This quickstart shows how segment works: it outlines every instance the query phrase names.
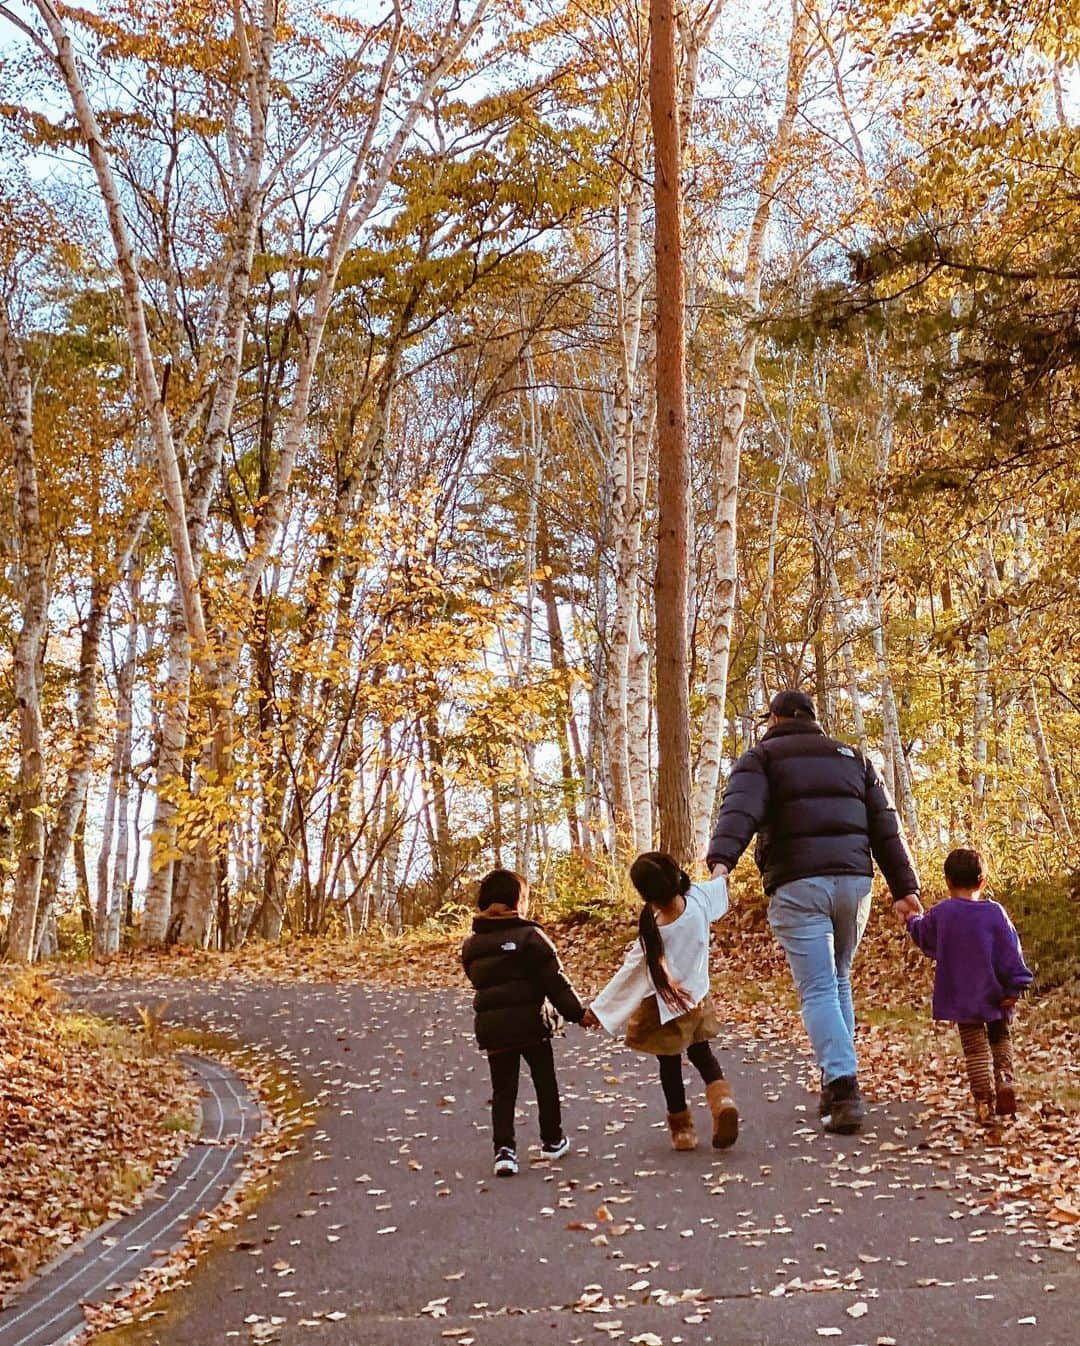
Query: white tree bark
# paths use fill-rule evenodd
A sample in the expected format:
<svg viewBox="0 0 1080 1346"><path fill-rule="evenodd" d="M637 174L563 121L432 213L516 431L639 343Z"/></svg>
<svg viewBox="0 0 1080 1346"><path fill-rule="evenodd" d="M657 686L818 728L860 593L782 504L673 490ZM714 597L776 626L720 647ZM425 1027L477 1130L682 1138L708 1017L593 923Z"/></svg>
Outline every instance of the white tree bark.
<svg viewBox="0 0 1080 1346"><path fill-rule="evenodd" d="M793 364L787 403L787 413L781 427L755 371L754 378L758 393L780 442L781 458L777 471L771 507L767 547L766 568L756 626L755 655L750 692L750 714L752 718L759 718L766 706L764 668L766 641L771 615L776 566L776 556L780 510L792 452L798 359L796 355Z"/></svg>
<svg viewBox="0 0 1080 1346"><path fill-rule="evenodd" d="M630 172L614 208L614 231L616 342L615 388L608 464L611 529L614 547L613 592L604 675L604 738L611 791L610 808L616 853L629 855L639 848L639 814L635 808L629 721L631 653L640 600L641 550L649 445L635 424L635 408L640 398L643 359L642 322L645 276L643 249L645 120L638 109L628 146Z"/></svg>
<svg viewBox="0 0 1080 1346"><path fill-rule="evenodd" d="M117 733L115 755L116 787L116 843L108 903L107 952L112 955L119 951L121 930L130 878L129 869L130 828L129 805L132 769L133 691L137 664L139 624L139 578L136 572L131 577L129 588L130 613L126 647L117 682Z"/></svg>
<svg viewBox="0 0 1080 1346"><path fill-rule="evenodd" d="M841 654L845 684L859 747L865 753L869 747L856 669L854 643L856 637L840 582L837 562L839 538L847 535L849 527L847 512L837 504L841 481L841 464L827 394L826 375L823 362L819 359L815 361L814 378L820 422L825 440L829 497L833 512L833 523L821 540L833 624Z"/></svg>
<svg viewBox="0 0 1080 1346"><path fill-rule="evenodd" d="M92 581L87 615L82 635L77 688L75 741L63 791L46 845L41 885L41 920L39 924L39 942L49 915L54 911L64 867L71 849L78 821L84 807L92 770L93 754L98 738L98 674L101 648L109 599L114 587L113 581L98 574ZM131 520L124 532L119 551L112 564L114 572L123 574L146 525L149 513L143 509Z"/></svg>
<svg viewBox="0 0 1080 1346"><path fill-rule="evenodd" d="M703 855L708 839L719 783L728 672L737 587L737 511L741 453L748 390L756 361L766 241L774 197L787 162L808 62L808 42L811 16L809 8L793 0L783 109L758 182L755 210L748 237L746 263L739 299L744 316L737 337L737 352L725 388L720 435L720 465L715 512L715 587L704 691L705 706L692 810L697 852Z"/></svg>
<svg viewBox="0 0 1080 1346"><path fill-rule="evenodd" d="M140 933L142 942L149 945L162 945L167 938L172 912L172 895L174 883L174 856L177 842L175 792L181 781L187 740L191 661L190 639L184 618L182 600L177 587L170 610L166 674L161 696L158 720L158 753L155 776L155 806L151 844L150 868Z"/></svg>
<svg viewBox="0 0 1080 1346"><path fill-rule="evenodd" d="M875 510L867 559L861 566L860 578L866 597L872 646L878 675L883 726L883 748L885 756L885 774L907 833L912 840L918 837L918 819L910 773L900 731L899 714L888 657L882 584L888 470L893 448L894 421L889 388L879 380L879 393L882 404L875 429L877 450L874 490ZM872 353L867 345L868 359Z"/></svg>
<svg viewBox="0 0 1080 1346"><path fill-rule="evenodd" d="M18 591L20 623L15 642L12 668L19 737L19 770L16 793L19 814L16 869L11 913L6 938L6 956L13 961L29 962L34 954L46 831L40 661L50 598L49 551L42 520L33 421L32 375L5 303L0 300L0 376L8 412L16 485L14 500L18 549Z"/></svg>
<svg viewBox="0 0 1080 1346"><path fill-rule="evenodd" d="M1037 759L1047 812L1056 833L1063 842L1072 843L1075 839L1075 832L1064 805L1053 760L1043 726L1035 680L1028 678L1023 686L1022 701L1028 731Z"/></svg>

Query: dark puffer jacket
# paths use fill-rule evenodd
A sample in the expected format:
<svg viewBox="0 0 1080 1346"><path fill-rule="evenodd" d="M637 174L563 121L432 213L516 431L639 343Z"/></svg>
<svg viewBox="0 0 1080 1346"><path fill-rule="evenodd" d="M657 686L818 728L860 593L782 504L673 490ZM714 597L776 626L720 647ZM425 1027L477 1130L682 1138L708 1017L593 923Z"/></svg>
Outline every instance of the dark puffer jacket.
<svg viewBox="0 0 1080 1346"><path fill-rule="evenodd" d="M465 941L461 953L465 972L474 987L475 1034L481 1050L491 1051L530 1045L552 1037L553 1024L543 1005L548 999L564 1019L580 1023L585 1008L565 974L554 945L539 925L514 914L487 915L480 913L473 920L473 932Z"/></svg>
<svg viewBox="0 0 1080 1346"><path fill-rule="evenodd" d="M919 884L895 809L872 762L858 750L827 737L816 723L799 719L782 722L768 731L758 745L738 758L728 783L707 854L709 866L721 863L732 869L756 832L758 837L755 856L767 894L788 882L809 877L847 875L871 876L876 860L895 899L919 893Z"/></svg>

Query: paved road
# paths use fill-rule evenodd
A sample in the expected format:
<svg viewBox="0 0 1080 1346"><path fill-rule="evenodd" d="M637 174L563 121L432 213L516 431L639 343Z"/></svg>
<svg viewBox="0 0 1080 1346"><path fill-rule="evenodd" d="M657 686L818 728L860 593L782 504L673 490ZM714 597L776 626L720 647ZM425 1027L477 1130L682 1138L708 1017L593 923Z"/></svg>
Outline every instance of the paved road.
<svg viewBox="0 0 1080 1346"><path fill-rule="evenodd" d="M153 995L166 994L171 1021L229 1033L276 1053L320 1107L275 1191L166 1304L166 1314L123 1336L124 1346L203 1346L274 1339L288 1346L542 1346L613 1341L708 1346L800 1346L834 1340L844 1346L894 1341L900 1346L1077 1346L1080 1269L1075 1256L1049 1249L1045 1233L1019 1213L990 1207L992 1179L921 1143L909 1106L875 1107L867 1133L857 1138L824 1137L813 1124L812 1099L800 1082L800 1057L783 1043L740 1035L721 1053L744 1114L743 1135L731 1151L670 1151L651 1061L576 1028L556 1043L567 1124L575 1151L555 1165L534 1164L510 1181L490 1177L486 1063L473 1047L466 998L459 994L342 987L154 984ZM84 983L81 994L97 1006L123 1015L148 992ZM536 1142L535 1105L526 1085L518 1146Z"/></svg>

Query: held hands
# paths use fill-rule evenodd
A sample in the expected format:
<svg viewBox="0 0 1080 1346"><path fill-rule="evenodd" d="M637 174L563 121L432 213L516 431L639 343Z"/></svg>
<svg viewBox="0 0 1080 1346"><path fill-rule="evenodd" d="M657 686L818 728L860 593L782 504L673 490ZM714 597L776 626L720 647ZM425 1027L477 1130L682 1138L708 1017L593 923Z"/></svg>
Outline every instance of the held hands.
<svg viewBox="0 0 1080 1346"><path fill-rule="evenodd" d="M711 878L726 877L729 875L728 867L719 862L711 868Z"/></svg>
<svg viewBox="0 0 1080 1346"><path fill-rule="evenodd" d="M896 900L893 904L893 909L899 924L904 925L908 918L921 915L924 911L917 895L911 894Z"/></svg>
<svg viewBox="0 0 1080 1346"><path fill-rule="evenodd" d="M600 1027L600 1022L591 1007L587 1007L579 1025L587 1029L592 1029Z"/></svg>
<svg viewBox="0 0 1080 1346"><path fill-rule="evenodd" d="M1002 1010L1006 1011L1010 1011L1015 1008L1019 997L1013 996L1004 997L999 1003Z"/></svg>

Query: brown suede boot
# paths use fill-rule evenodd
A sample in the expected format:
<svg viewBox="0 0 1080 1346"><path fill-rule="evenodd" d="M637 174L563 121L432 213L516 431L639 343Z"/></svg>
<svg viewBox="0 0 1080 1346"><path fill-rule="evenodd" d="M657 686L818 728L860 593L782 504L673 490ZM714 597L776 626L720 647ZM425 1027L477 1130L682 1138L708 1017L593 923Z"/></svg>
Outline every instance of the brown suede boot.
<svg viewBox="0 0 1080 1346"><path fill-rule="evenodd" d="M729 1082L725 1079L718 1079L706 1085L706 1096L713 1120L713 1127L712 1146L718 1149L730 1147L737 1139L739 1124L739 1114L733 1098Z"/></svg>
<svg viewBox="0 0 1080 1346"><path fill-rule="evenodd" d="M667 1114L667 1121L671 1137L672 1147L678 1151L687 1151L695 1149L697 1145L697 1137L692 1116L689 1108L680 1112Z"/></svg>

